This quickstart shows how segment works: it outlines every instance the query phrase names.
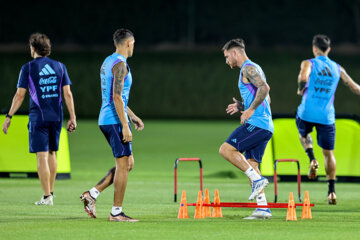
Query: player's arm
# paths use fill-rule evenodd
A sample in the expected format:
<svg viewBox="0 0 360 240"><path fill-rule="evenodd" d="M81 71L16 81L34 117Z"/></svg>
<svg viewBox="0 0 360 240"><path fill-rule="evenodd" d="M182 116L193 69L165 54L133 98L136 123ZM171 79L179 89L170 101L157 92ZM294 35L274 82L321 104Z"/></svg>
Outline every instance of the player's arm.
<svg viewBox="0 0 360 240"><path fill-rule="evenodd" d="M143 130L144 126L144 124L141 119L137 116L135 114L129 107L127 107L127 111L130 121L134 124L135 128L135 129L140 131Z"/></svg>
<svg viewBox="0 0 360 240"><path fill-rule="evenodd" d="M297 94L301 96L302 96L307 83L309 77L311 72L311 62L305 60L301 62L300 71L298 77L298 87Z"/></svg>
<svg viewBox="0 0 360 240"><path fill-rule="evenodd" d="M64 86L63 87L63 93L65 101L69 114L70 118L67 124L67 130L71 133L75 131L77 125L75 111L73 96L70 87L70 85L66 85Z"/></svg>
<svg viewBox="0 0 360 240"><path fill-rule="evenodd" d="M248 65L250 66L245 66L243 73L246 78L250 82L256 87L257 87L257 91L255 97L255 98L251 104L248 109L242 112L241 121L241 123L243 123L251 117L256 109L265 99L269 94L270 88L263 77L262 77L260 73L255 66L254 66Z"/></svg>
<svg viewBox="0 0 360 240"><path fill-rule="evenodd" d="M16 92L13 98L10 110L9 109L8 115L5 119L4 123L3 124L3 131L6 135L8 131L8 129L10 126L12 116L15 114L22 104L24 100L26 93L26 89L21 87L19 87Z"/></svg>
<svg viewBox="0 0 360 240"><path fill-rule="evenodd" d="M128 72L126 65L124 62L119 62L114 66L112 70L114 78L113 85L113 99L118 116L122 125L122 129L123 139L124 142L128 142L132 141L132 134L128 125L125 113L125 105L122 98L122 94L124 85L124 79L126 75Z"/></svg>
<svg viewBox="0 0 360 240"><path fill-rule="evenodd" d="M246 66L244 70L244 75L248 80L250 82L256 87L257 87L257 90L255 98L249 108L255 111L255 110L265 99L269 94L270 88L259 72L256 67L252 66Z"/></svg>
<svg viewBox="0 0 360 240"><path fill-rule="evenodd" d="M340 76L343 81L345 85L349 87L351 91L358 95L360 95L360 86L354 81L352 79L347 73L343 67L341 67L341 74Z"/></svg>

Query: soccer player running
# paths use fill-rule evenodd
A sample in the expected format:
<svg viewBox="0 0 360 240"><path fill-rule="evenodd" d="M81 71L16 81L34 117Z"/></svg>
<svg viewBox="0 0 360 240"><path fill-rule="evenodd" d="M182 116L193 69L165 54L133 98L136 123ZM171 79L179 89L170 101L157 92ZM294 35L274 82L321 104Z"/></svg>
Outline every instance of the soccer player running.
<svg viewBox="0 0 360 240"><path fill-rule="evenodd" d="M305 150L310 160L310 166L308 176L311 180L317 177L318 163L313 152L313 142L310 134L314 126L317 131L317 138L318 144L322 149L325 160L325 165L326 175L328 182L328 204L336 204L335 184L336 172L336 162L334 154L335 134L335 112L333 103L334 96L340 77L353 93L360 95L360 86L353 81L350 76L346 73L345 69L335 62L329 59L328 55L330 51L330 39L324 35L315 35L312 44L312 48L315 58L302 61L300 72L298 76L298 95L302 96L302 100L297 111L296 123L299 131L299 136L301 143Z"/></svg>
<svg viewBox="0 0 360 240"><path fill-rule="evenodd" d="M27 89L29 89L30 97L30 105L28 129L29 131L29 148L31 153L36 153L37 159L37 170L43 191L43 195L39 201L35 202L36 205L53 205L53 195L54 183L56 178L57 168L56 151L58 151L59 139L62 126L63 116L62 100L61 93L63 92L65 101L70 117L67 124L67 128L70 133L74 132L77 125L76 120L73 97L70 88L71 83L65 65L48 57L51 52L51 45L50 40L45 34L35 33L30 36L29 40L31 56L35 59L22 66L18 82L16 94L13 98L12 104L3 125L3 132L7 135L11 122L11 118L21 106L26 94Z"/></svg>
<svg viewBox="0 0 360 240"><path fill-rule="evenodd" d="M139 221L126 215L122 210L122 205L127 183L128 173L133 168L134 162L132 151L132 135L129 120L135 125L135 129L142 130L144 127L143 121L133 113L128 106L129 95L132 82L132 76L127 62L127 58L132 56L135 41L132 31L125 29L117 29L113 35L113 38L116 49L115 53L107 57L103 63L100 70L102 97L102 104L99 117L99 126L104 135L111 147L115 160L116 166L108 171L105 177L95 186L88 191L84 192L80 197L84 204L85 211L92 217L96 219L96 213L95 202L100 193L114 182L114 203L109 218L110 221L124 222L123 221L135 222Z"/></svg>
<svg viewBox="0 0 360 240"><path fill-rule="evenodd" d="M258 205L267 205L264 189L268 183L267 179L261 176L259 168L267 143L271 139L274 128L271 114L269 92L270 88L266 81L265 75L260 66L250 60L247 56L245 50L245 42L241 39L234 39L229 41L224 45L223 50L226 62L232 69L236 67L240 68L240 74L238 84L243 103L233 98L234 103L229 105L226 110L231 116L241 110L241 126L236 129L222 145L219 151L222 156L231 163L245 173L248 177L252 186L252 191L249 200L256 198ZM267 208L257 208L250 217L244 219L258 219L271 218L271 211Z"/></svg>

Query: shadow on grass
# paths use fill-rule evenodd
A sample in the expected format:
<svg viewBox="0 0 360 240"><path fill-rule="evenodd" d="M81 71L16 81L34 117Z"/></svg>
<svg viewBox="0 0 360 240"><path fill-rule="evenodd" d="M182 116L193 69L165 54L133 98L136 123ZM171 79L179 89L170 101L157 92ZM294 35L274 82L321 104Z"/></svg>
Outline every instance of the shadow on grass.
<svg viewBox="0 0 360 240"><path fill-rule="evenodd" d="M232 171L219 171L221 172L217 172L205 175L204 177L209 178L226 178L235 179L240 177L239 175Z"/></svg>

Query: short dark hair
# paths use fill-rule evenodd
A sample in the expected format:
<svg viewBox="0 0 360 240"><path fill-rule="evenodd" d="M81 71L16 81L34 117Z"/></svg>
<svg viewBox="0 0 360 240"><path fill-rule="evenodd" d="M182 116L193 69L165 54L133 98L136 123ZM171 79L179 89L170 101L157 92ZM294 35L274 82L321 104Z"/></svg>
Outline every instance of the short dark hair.
<svg viewBox="0 0 360 240"><path fill-rule="evenodd" d="M325 52L330 46L331 42L329 37L325 35L319 34L317 36L316 34L313 38L312 44L318 48L323 52Z"/></svg>
<svg viewBox="0 0 360 240"><path fill-rule="evenodd" d="M29 42L30 46L31 46L34 48L35 52L41 56L49 56L51 52L51 44L50 40L47 35L46 35L42 33L34 33L30 35Z"/></svg>
<svg viewBox="0 0 360 240"><path fill-rule="evenodd" d="M245 43L243 39L239 38L235 39L233 39L229 41L224 45L222 49L223 51L227 50L231 50L230 49L235 47L243 49L245 49Z"/></svg>
<svg viewBox="0 0 360 240"><path fill-rule="evenodd" d="M117 29L113 35L113 40L115 45L121 44L125 41L124 40L130 37L132 37L134 36L132 32L130 30L122 28L118 29Z"/></svg>

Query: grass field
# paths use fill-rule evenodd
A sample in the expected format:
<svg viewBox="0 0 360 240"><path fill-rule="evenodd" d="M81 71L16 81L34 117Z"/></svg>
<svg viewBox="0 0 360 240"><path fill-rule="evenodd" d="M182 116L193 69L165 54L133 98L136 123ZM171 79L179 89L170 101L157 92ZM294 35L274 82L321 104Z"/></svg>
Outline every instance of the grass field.
<svg viewBox="0 0 360 240"><path fill-rule="evenodd" d="M70 136L70 146L72 166L71 180L56 181L54 206L36 206L32 204L41 197L40 184L37 179L0 179L0 239L147 239L300 239L358 239L360 232L360 184L337 183L338 206L327 206L327 183L302 183L302 190L309 190L311 202L317 204L312 210L313 220L301 220L301 207L297 211L299 220L295 222L286 222L286 209L274 209L272 220L261 220L251 221L241 219L251 214L252 209L223 209L224 218L220 219L209 218L201 220L193 220L194 208L189 208L190 219L177 219L178 203L173 203L173 170L174 162L177 157L201 157L204 165L204 186L209 189L212 198L216 187L220 190L221 201L235 201L246 202L250 192L249 182L241 172L221 158L217 149L237 125L235 121L145 121L145 131L134 133L133 147L136 166L129 176L128 186L123 207L126 214L139 219L140 223L109 223L107 219L112 205L113 191L112 186L101 194L97 201L97 219L91 219L83 210L83 206L79 199L80 194L94 185L114 163L110 149L98 128L96 121L79 121L77 132ZM187 192L188 202L195 202L199 185L197 163L180 163L178 170L179 192L184 188ZM286 202L290 191L297 191L296 183L285 183L279 182L279 202ZM274 198L273 183L266 190L268 200L272 202Z"/></svg>

